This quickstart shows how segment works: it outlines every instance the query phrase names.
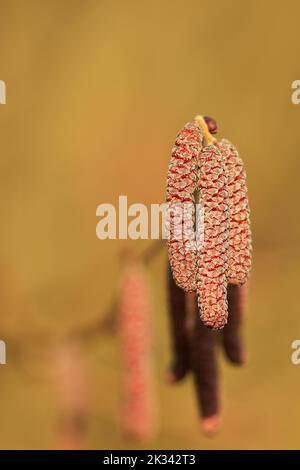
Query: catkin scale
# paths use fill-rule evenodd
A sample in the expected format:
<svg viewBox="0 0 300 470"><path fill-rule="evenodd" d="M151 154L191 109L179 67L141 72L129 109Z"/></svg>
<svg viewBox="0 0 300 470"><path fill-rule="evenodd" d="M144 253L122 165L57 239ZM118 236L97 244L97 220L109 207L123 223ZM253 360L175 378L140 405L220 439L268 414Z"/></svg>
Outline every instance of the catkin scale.
<svg viewBox="0 0 300 470"><path fill-rule="evenodd" d="M251 268L251 236L249 207L246 182L246 175L243 162L233 144L225 139L223 139L217 144L222 154L225 164L227 179L227 185L229 196L230 226L228 254L228 283L236 285L240 285L246 282Z"/></svg>

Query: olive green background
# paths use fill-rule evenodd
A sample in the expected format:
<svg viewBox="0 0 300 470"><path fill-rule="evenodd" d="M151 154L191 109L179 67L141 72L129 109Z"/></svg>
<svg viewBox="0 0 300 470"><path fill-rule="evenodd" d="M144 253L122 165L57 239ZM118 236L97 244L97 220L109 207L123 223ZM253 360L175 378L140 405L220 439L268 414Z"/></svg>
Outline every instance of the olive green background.
<svg viewBox="0 0 300 470"><path fill-rule="evenodd" d="M173 389L163 383L163 371L170 357L164 280L166 256L164 250L152 263L149 270L154 292L156 385L160 429L155 439L143 445L149 448L226 448L300 448L299 425L300 368L291 364L291 341L300 338L299 286L299 129L300 107L291 103L291 83L300 77L299 52L299 2L292 0L281 2L252 0L180 1L52 0L2 1L0 5L0 78L7 84L7 104L0 107L0 206L1 228L0 338L7 342L7 365L0 367L0 448L54 448L57 408L48 377L47 344L37 349L27 337L46 334L52 337L93 321L103 314L117 290L120 269L118 259L120 248L130 246L142 251L150 241L99 241L95 235L97 205L103 202L117 203L119 195L128 195L129 203L159 203L164 201L166 171L173 140L183 124L199 113L213 116L218 122L221 136L230 138L239 149L247 168L254 237L254 265L251 283L250 307L245 331L250 363L243 369L231 368L222 361L225 412L223 429L215 439L206 439L201 433L190 380ZM83 347L92 373L93 401L88 446L92 448L137 448L138 444L123 441L117 426L120 370L116 338L105 334ZM14 344L22 341L21 359L16 352Z"/></svg>

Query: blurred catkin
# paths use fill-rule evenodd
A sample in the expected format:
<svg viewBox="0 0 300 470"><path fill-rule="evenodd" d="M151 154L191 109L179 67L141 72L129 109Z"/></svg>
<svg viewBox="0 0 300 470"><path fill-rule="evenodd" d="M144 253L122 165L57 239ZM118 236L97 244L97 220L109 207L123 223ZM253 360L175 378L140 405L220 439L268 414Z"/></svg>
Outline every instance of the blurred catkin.
<svg viewBox="0 0 300 470"><path fill-rule="evenodd" d="M59 416L57 433L55 447L59 449L66 449L77 450L86 448L86 435L89 413L89 381L88 372L79 345L71 340L65 340L57 345L53 352L54 360L53 379Z"/></svg>
<svg viewBox="0 0 300 470"><path fill-rule="evenodd" d="M147 439L153 434L155 425L155 408L153 388L152 341L152 323L150 291L146 274L141 265L134 261L129 263L127 260L121 284L119 318L118 327L120 343L122 367L121 413L121 424L122 432L128 437L139 440Z"/></svg>

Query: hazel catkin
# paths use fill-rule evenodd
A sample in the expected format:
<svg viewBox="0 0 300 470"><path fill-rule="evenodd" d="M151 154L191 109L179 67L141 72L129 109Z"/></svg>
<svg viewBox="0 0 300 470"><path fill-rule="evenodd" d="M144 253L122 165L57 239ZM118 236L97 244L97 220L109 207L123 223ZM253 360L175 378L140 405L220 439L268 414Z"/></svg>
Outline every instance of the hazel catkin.
<svg viewBox="0 0 300 470"><path fill-rule="evenodd" d="M228 202L227 179L224 162L221 152L214 143L203 148L200 154L200 176L198 186L200 193L200 201L204 211L204 234L203 243L199 251L197 263L198 267L196 276L197 282L197 289L198 303L201 319L205 325L215 329L221 329L227 322L227 266L229 227L229 215Z"/></svg>
<svg viewBox="0 0 300 470"><path fill-rule="evenodd" d="M231 284L240 285L246 282L249 275L251 267L251 253L252 249L251 244L250 213L248 199L246 180L246 174L243 163L237 150L229 140L223 139L217 144L222 154L225 164L227 179L227 185L229 196L230 228L229 236L228 259L228 282Z"/></svg>
<svg viewBox="0 0 300 470"><path fill-rule="evenodd" d="M169 230L168 251L170 263L173 275L178 286L189 292L196 290L196 281L195 277L196 267L196 253L195 240L190 236L194 230L195 214L195 202L194 193L197 187L198 177L198 156L202 147L203 137L201 130L196 121L187 123L177 136L172 152L167 179L167 201L169 204Z"/></svg>

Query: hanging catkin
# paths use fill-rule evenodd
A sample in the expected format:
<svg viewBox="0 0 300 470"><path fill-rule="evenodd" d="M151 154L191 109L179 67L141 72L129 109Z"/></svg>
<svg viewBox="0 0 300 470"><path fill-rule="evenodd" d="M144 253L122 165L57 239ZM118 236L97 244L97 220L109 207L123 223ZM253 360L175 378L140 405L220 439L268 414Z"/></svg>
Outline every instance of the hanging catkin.
<svg viewBox="0 0 300 470"><path fill-rule="evenodd" d="M225 163L228 182L230 221L230 229L228 259L228 283L240 285L244 283L248 278L251 267L251 233L250 226L249 207L246 182L246 174L242 160L233 144L225 139L223 139L217 144L223 156Z"/></svg>
<svg viewBox="0 0 300 470"><path fill-rule="evenodd" d="M121 285L119 319L119 334L121 346L122 371L123 375L122 382L121 411L121 425L123 433L129 437L136 439L143 440L153 435L155 421L154 410L153 383L151 305L149 287L146 275L142 267L135 261L127 262Z"/></svg>
<svg viewBox="0 0 300 470"><path fill-rule="evenodd" d="M195 202L194 193L197 188L198 174L198 155L202 147L203 139L202 133L200 127L196 121L186 124L177 136L172 152L167 179L167 201L169 204L169 232L168 251L171 268L176 284L187 292L196 291L196 280L195 275L197 267L197 262L195 240L188 236L193 232L195 220Z"/></svg>
<svg viewBox="0 0 300 470"><path fill-rule="evenodd" d="M169 203L170 237L168 244L168 251L171 268L176 284L187 292L197 291L198 302L200 317L206 326L216 329L223 328L227 321L228 314L227 295L227 284L242 284L246 280L249 273L251 261L251 237L249 221L249 207L247 198L246 179L242 162L234 146L224 138L220 143L209 132L216 133L216 124L214 120L197 115L193 123L188 123L178 135L172 152L167 181L167 202ZM195 220L195 193L198 189L201 212L197 207L197 212L202 217Z"/></svg>
<svg viewBox="0 0 300 470"><path fill-rule="evenodd" d="M213 141L212 143L204 147L200 153L200 176L199 180L200 202L204 211L204 239L198 255L197 285L198 303L201 318L205 325L217 329L222 328L227 322L228 311L227 300L227 275L229 220L227 178L225 171L225 164L220 151Z"/></svg>

